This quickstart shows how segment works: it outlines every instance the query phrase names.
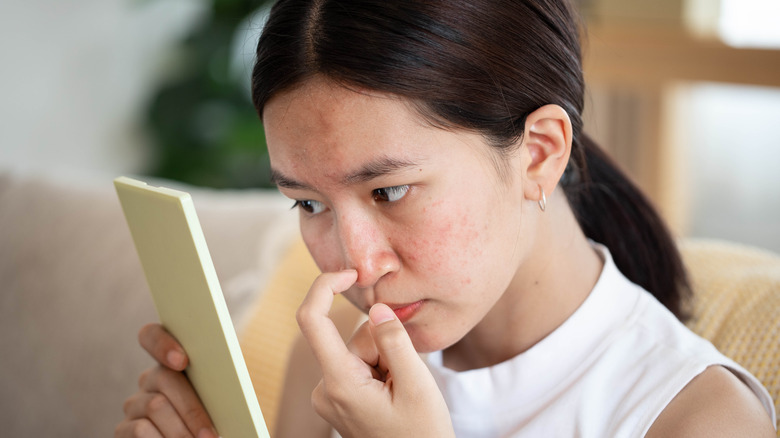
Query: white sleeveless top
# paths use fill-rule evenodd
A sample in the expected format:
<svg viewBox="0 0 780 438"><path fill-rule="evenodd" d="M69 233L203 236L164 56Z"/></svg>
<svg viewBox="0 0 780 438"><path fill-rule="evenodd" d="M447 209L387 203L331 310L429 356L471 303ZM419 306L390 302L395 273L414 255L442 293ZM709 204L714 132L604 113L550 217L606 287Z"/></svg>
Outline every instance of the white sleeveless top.
<svg viewBox="0 0 780 438"><path fill-rule="evenodd" d="M488 368L458 372L442 367L442 352L430 353L426 359L447 403L457 437L642 437L670 401L695 377L712 364L725 366L743 380L759 398L775 424L776 420L771 397L756 378L687 328L648 292L626 279L617 268L605 246L594 244L604 260L604 268L596 285L581 307L557 329L527 351L507 361Z"/></svg>

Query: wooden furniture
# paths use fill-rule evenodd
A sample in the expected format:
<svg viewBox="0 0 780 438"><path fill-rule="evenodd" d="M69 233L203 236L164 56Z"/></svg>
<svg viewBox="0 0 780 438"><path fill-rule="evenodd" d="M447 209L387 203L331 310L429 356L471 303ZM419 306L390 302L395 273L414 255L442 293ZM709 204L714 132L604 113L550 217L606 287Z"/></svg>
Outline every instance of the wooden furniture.
<svg viewBox="0 0 780 438"><path fill-rule="evenodd" d="M585 114L585 129L623 165L661 210L674 232L683 233L688 212L685 207L682 177L684 171L682 154L685 143L684 118L685 102L680 100L682 87L689 83L710 82L780 87L780 50L734 48L713 39L699 38L678 26L629 23L623 25L609 24L591 24L583 40L584 69L588 86Z"/></svg>

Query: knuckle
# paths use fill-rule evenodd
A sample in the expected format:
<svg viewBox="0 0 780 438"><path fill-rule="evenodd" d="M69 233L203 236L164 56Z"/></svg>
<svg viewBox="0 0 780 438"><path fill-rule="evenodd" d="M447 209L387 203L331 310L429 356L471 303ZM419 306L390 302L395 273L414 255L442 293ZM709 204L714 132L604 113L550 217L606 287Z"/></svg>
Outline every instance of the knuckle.
<svg viewBox="0 0 780 438"><path fill-rule="evenodd" d="M147 399L145 405L145 412L150 413L157 412L163 409L169 403L167 397L160 393L156 393Z"/></svg>
<svg viewBox="0 0 780 438"><path fill-rule="evenodd" d="M139 388L146 388L152 385L155 379L158 369L157 367L153 367L146 370L139 376L138 383Z"/></svg>
<svg viewBox="0 0 780 438"><path fill-rule="evenodd" d="M209 422L209 418L204 408L203 408L198 404L188 407L184 410L183 414L186 423L202 424L206 424Z"/></svg>
<svg viewBox="0 0 780 438"><path fill-rule="evenodd" d="M347 400L346 393L341 387L343 385L328 385L323 381L321 381L312 393L312 402L324 406L330 406L342 404Z"/></svg>
<svg viewBox="0 0 780 438"><path fill-rule="evenodd" d="M123 404L123 412L127 417L130 413L135 403L135 399L136 397L135 395L126 399Z"/></svg>
<svg viewBox="0 0 780 438"><path fill-rule="evenodd" d="M316 413L322 417L326 417L327 411L327 397L325 396L323 384L321 381L315 388L312 393L311 398L311 404Z"/></svg>
<svg viewBox="0 0 780 438"><path fill-rule="evenodd" d="M337 384L335 385L323 385L324 388L322 392L325 398L329 404L333 406L342 408L348 404L350 400L350 394L349 390L345 387L346 385Z"/></svg>
<svg viewBox="0 0 780 438"><path fill-rule="evenodd" d="M125 437L133 438L134 437L143 437L154 436L155 427L146 419L140 419L142 420L128 421L124 421L118 424L114 431L114 435L116 438Z"/></svg>
<svg viewBox="0 0 780 438"><path fill-rule="evenodd" d="M130 436L135 437L145 437L152 436L155 429L149 420L145 419L141 419L132 423L132 427L130 429Z"/></svg>
<svg viewBox="0 0 780 438"><path fill-rule="evenodd" d="M149 380L150 379L151 369L147 369L139 376L138 383L138 387L140 388L144 388Z"/></svg>
<svg viewBox="0 0 780 438"><path fill-rule="evenodd" d="M296 314L296 320L299 326L303 328L307 326L314 316L314 312L309 307L304 304L297 309Z"/></svg>

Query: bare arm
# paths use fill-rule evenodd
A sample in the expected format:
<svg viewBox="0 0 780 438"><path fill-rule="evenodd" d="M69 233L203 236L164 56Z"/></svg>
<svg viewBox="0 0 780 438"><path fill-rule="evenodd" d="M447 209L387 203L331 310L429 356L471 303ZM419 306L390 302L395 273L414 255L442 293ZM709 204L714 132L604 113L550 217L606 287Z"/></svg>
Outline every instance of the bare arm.
<svg viewBox="0 0 780 438"><path fill-rule="evenodd" d="M759 400L747 386L728 370L719 366L712 366L695 378L674 398L657 419L646 435L647 438L666 437L775 437L775 431L770 419Z"/></svg>

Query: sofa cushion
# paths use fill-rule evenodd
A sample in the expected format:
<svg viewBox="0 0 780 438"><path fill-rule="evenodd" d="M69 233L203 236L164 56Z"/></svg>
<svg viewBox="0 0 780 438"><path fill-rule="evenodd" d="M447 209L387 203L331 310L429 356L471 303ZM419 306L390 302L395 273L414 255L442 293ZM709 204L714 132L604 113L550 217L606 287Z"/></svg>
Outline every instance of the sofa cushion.
<svg viewBox="0 0 780 438"><path fill-rule="evenodd" d="M695 332L708 339L723 353L742 365L760 380L770 393L774 401L776 412L780 413L780 255L756 248L723 241L690 239L683 242L680 246L690 277L694 294L692 318L687 325Z"/></svg>
<svg viewBox="0 0 780 438"><path fill-rule="evenodd" d="M258 301L247 324L244 328L240 340L243 354L267 425L270 431L274 430L288 359L294 340L300 332L294 314L319 271L301 239L297 239L288 249L268 283L263 292L258 294Z"/></svg>

